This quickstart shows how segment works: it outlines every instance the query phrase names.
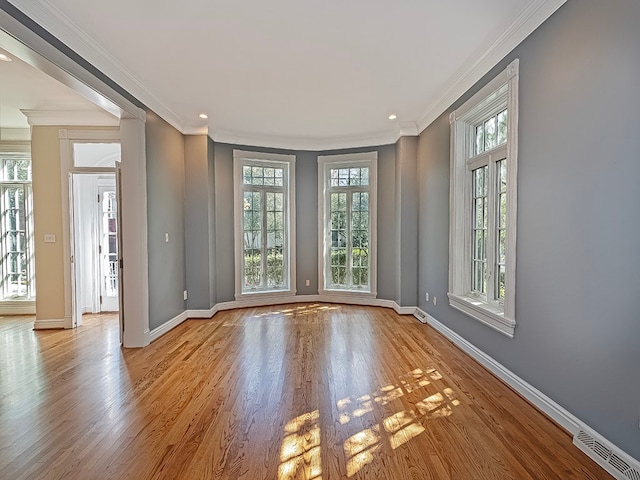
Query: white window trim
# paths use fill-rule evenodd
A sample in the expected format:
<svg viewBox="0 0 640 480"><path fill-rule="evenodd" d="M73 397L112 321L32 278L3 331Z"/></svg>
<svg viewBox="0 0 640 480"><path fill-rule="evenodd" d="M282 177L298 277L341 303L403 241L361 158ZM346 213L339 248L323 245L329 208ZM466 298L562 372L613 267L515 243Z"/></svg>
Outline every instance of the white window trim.
<svg viewBox="0 0 640 480"><path fill-rule="evenodd" d="M512 63L458 109L450 114L451 132L451 172L449 268L449 291L448 295L451 306L459 310L509 337L513 337L516 323L515 317L517 197L518 105L519 60L515 59ZM470 295L471 277L471 193L471 172L467 166L474 143L472 128L476 122L501 106L508 108L507 161L507 208L505 298L503 306L483 301Z"/></svg>
<svg viewBox="0 0 640 480"><path fill-rule="evenodd" d="M18 297L4 297L0 294L0 313L9 314L35 314L35 308L36 291L35 280L35 264L34 255L35 247L33 209L33 181L17 181L11 181L1 182L2 184L21 185L28 185L31 195L25 190L25 206L27 212L31 211L31 222L27 221L28 229L26 233L27 238L32 237L32 242L28 243L26 252L31 259L27 262L29 266L29 280L31 284L28 289L30 296ZM30 142L16 141L8 141L6 142L0 142L0 153L6 158L14 157L21 160L28 159L33 169L33 164L31 156L31 147Z"/></svg>
<svg viewBox="0 0 640 480"><path fill-rule="evenodd" d="M262 297L272 298L277 297L287 297L296 294L296 246L295 205L295 155L253 152L233 149L234 165L234 245L235 261L235 300L246 298L258 299ZM237 240L243 236L242 230L243 222L240 206L243 205L242 172L242 165L245 160L283 163L288 165L287 214L285 219L287 231L286 235L288 275L288 288L273 290L257 290L253 292L242 292L242 261L243 251L241 243Z"/></svg>
<svg viewBox="0 0 640 480"><path fill-rule="evenodd" d="M378 155L376 151L360 153L318 156L318 278L319 294L328 296L337 295L350 298L377 298L377 162ZM369 192L369 206L371 214L370 221L370 269L369 273L370 283L370 290L326 288L327 271L327 248L329 240L329 233L326 228L327 222L327 201L326 190L329 170L338 166L368 166L370 183Z"/></svg>

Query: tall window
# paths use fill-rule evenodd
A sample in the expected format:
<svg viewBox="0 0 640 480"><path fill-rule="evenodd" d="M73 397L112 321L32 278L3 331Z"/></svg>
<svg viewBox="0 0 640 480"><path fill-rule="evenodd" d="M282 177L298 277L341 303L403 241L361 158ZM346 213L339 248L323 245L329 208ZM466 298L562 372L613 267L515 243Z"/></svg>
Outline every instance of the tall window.
<svg viewBox="0 0 640 480"><path fill-rule="evenodd" d="M25 154L0 154L0 228L1 268L2 272L1 283L1 294L3 300L16 300L33 299L35 295L33 243L33 223L31 161L29 156Z"/></svg>
<svg viewBox="0 0 640 480"><path fill-rule="evenodd" d="M320 280L321 290L375 294L376 280L376 251L375 247L376 233L376 182L377 152L370 152L362 154L336 155L319 157L319 203L321 207L320 245L321 251Z"/></svg>
<svg viewBox="0 0 640 480"><path fill-rule="evenodd" d="M515 328L515 266L517 175L518 59L450 116L452 137L451 168L450 272L449 299L452 306L509 336L513 336Z"/></svg>
<svg viewBox="0 0 640 480"><path fill-rule="evenodd" d="M293 256L294 243L292 236L294 232L293 221L293 180L295 176L295 157L290 155L266 154L234 150L235 211L236 253L236 297L261 292L275 292L294 293L295 279Z"/></svg>

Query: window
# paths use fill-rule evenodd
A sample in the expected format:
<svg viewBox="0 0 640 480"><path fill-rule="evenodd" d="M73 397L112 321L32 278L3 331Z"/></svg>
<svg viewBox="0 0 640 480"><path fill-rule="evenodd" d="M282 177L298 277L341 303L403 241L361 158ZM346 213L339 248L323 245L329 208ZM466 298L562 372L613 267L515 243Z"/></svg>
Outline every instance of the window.
<svg viewBox="0 0 640 480"><path fill-rule="evenodd" d="M327 156L319 156L319 199L320 217L319 234L320 262L319 269L321 293L328 291L357 293L375 297L376 291L376 215L377 173L377 151L369 153Z"/></svg>
<svg viewBox="0 0 640 480"><path fill-rule="evenodd" d="M29 154L19 153L0 153L0 212L1 286L1 300L33 300L35 296L34 267L34 253L31 160Z"/></svg>
<svg viewBox="0 0 640 480"><path fill-rule="evenodd" d="M451 193L449 299L452 306L512 338L515 328L515 291L517 168L518 87L519 64L517 59L462 106L451 114Z"/></svg>
<svg viewBox="0 0 640 480"><path fill-rule="evenodd" d="M245 295L268 292L273 293L295 294L295 255L294 196L295 156L257 153L234 150L235 213L236 289L236 299Z"/></svg>

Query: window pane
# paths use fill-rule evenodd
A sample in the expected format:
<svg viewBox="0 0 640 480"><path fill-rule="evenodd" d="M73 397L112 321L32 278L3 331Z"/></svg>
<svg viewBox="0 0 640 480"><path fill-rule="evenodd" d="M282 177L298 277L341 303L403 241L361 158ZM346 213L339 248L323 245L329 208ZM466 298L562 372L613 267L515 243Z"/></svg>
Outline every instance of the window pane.
<svg viewBox="0 0 640 480"><path fill-rule="evenodd" d="M476 140L475 149L475 154L479 154L484 152L484 124L483 124L476 126L475 131Z"/></svg>
<svg viewBox="0 0 640 480"><path fill-rule="evenodd" d="M507 141L507 109L498 114L497 119L498 126L497 137L497 145L501 145Z"/></svg>
<svg viewBox="0 0 640 480"><path fill-rule="evenodd" d="M483 294L486 294L486 281L485 276L487 252L486 248L488 221L487 208L488 204L487 191L487 182L488 166L484 166L472 171L472 177L473 183L472 187L473 195L472 232L473 232L472 243L473 241L471 287L472 291Z"/></svg>
<svg viewBox="0 0 640 480"><path fill-rule="evenodd" d="M364 167L360 169L361 171L361 185L364 186L368 186L369 184L369 169L368 167Z"/></svg>
<svg viewBox="0 0 640 480"><path fill-rule="evenodd" d="M243 228L244 277L244 286L247 288L255 288L261 286L263 269L262 260L262 224L263 220L262 203L262 196L260 192L255 192L249 191L244 193Z"/></svg>
<svg viewBox="0 0 640 480"><path fill-rule="evenodd" d="M485 135L484 150L489 150L495 147L496 145L497 132L496 117L492 117L484 122Z"/></svg>

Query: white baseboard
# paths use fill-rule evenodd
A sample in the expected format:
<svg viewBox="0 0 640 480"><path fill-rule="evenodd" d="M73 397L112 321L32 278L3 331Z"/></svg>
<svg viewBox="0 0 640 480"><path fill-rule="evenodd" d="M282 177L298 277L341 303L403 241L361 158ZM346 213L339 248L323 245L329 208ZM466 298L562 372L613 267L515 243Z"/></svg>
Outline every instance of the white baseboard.
<svg viewBox="0 0 640 480"><path fill-rule="evenodd" d="M428 324L466 353L501 380L508 385L572 435L576 445L615 477L625 480L640 478L628 475L640 475L640 462L616 446L543 393L528 383L487 354L441 323L437 319L416 307L415 315L421 322L423 317ZM587 451L583 446L585 442L578 442L579 438L584 437L586 431L593 440L609 450L609 459L600 458L591 451ZM621 460L627 464L626 475L620 475L622 463L610 460L611 458ZM602 448L595 448L594 452L601 452ZM618 466L618 470L612 469L612 465Z"/></svg>
<svg viewBox="0 0 640 480"><path fill-rule="evenodd" d="M405 315L414 315L417 307L411 306L407 307L399 306L395 301L383 299L379 299L367 297L359 297L351 295L329 294L315 295L303 295L281 296L275 297L271 299L266 297L252 298L244 298L240 300L219 303L209 309L195 309L186 311L188 318L210 319L219 311L241 308L277 305L287 304L320 302L370 306L377 306L394 309L398 314Z"/></svg>
<svg viewBox="0 0 640 480"><path fill-rule="evenodd" d="M421 310L417 309L424 314L428 324L491 372L505 383L515 390L539 409L573 435L579 431L580 421L574 416L534 387L529 384L491 357L437 320L432 316Z"/></svg>
<svg viewBox="0 0 640 480"><path fill-rule="evenodd" d="M34 330L55 329L65 329L65 319L36 319L34 323Z"/></svg>
<svg viewBox="0 0 640 480"><path fill-rule="evenodd" d="M188 318L187 311L185 311L171 319L160 326L154 329L149 332L149 341L152 342L171 330L182 323Z"/></svg>
<svg viewBox="0 0 640 480"><path fill-rule="evenodd" d="M209 309L192 309L186 311L188 318L195 319L211 319L219 310L218 304Z"/></svg>

